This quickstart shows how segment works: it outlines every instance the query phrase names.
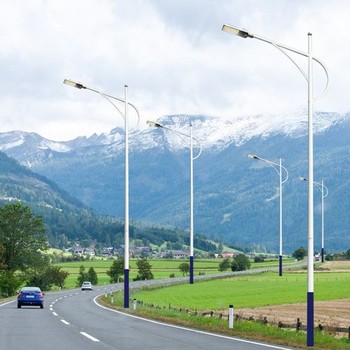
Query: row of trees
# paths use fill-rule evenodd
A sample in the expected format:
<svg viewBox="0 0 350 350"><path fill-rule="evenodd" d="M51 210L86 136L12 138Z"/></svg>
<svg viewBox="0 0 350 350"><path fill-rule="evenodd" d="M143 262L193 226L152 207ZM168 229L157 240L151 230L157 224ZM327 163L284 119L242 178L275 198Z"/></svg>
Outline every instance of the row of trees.
<svg viewBox="0 0 350 350"><path fill-rule="evenodd" d="M48 249L47 238L45 234L45 226L42 218L33 216L29 207L17 203L5 205L0 208L0 295L5 296L9 296L14 295L19 287L26 284L39 286L44 290L48 290L54 285L63 287L65 278L69 275L67 272L61 271L59 267L52 266L48 257L41 253Z"/></svg>
<svg viewBox="0 0 350 350"><path fill-rule="evenodd" d="M110 282L112 283L116 283L121 281L124 273L124 258L122 257L118 257L117 259L113 261L112 265L108 271L107 269L107 275L110 276ZM149 280L154 279L154 275L151 271L152 266L147 259L148 258L140 258L136 263L138 269L138 273L136 278L133 280Z"/></svg>
<svg viewBox="0 0 350 350"><path fill-rule="evenodd" d="M250 269L251 264L249 258L247 257L243 254L237 254L232 260L229 258L225 258L219 265L219 271L225 271L230 269L233 271L243 271L249 269Z"/></svg>

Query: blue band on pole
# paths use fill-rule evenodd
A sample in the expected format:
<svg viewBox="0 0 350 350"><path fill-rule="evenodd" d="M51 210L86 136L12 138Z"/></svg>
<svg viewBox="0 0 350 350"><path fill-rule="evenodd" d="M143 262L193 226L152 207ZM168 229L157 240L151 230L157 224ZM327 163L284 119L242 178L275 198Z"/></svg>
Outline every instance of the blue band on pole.
<svg viewBox="0 0 350 350"><path fill-rule="evenodd" d="M124 308L129 308L129 271L128 269L124 269Z"/></svg>
<svg viewBox="0 0 350 350"><path fill-rule="evenodd" d="M308 292L307 295L307 346L314 346L314 293L312 292Z"/></svg>
<svg viewBox="0 0 350 350"><path fill-rule="evenodd" d="M190 284L193 284L194 282L194 257L192 256L190 256Z"/></svg>
<svg viewBox="0 0 350 350"><path fill-rule="evenodd" d="M282 255L280 255L279 258L279 276L282 276Z"/></svg>
<svg viewBox="0 0 350 350"><path fill-rule="evenodd" d="M324 248L322 248L321 251L321 260L323 264L324 262Z"/></svg>

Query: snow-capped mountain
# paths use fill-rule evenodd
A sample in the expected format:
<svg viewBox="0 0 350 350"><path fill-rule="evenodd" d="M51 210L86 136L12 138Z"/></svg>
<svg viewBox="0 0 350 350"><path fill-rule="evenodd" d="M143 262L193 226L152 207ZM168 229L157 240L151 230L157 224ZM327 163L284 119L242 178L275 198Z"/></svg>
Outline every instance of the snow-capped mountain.
<svg viewBox="0 0 350 350"><path fill-rule="evenodd" d="M194 139L199 141L203 148L202 154L195 162L194 174L195 218L195 230L217 238L222 237L238 245L262 245L273 251L277 251L278 219L278 178L271 168L247 158L247 154L252 153L273 161L283 158L283 163L289 172L289 180L284 186L284 226L286 250L291 251L301 246L307 246L306 237L306 185L299 180L299 176L307 176L307 113L300 113L286 116L256 116L237 118L231 121L205 116L174 115L161 118L157 122L174 131L146 126L141 130L130 134L130 215L133 220L142 220L184 228L189 226L189 154L188 145L191 124ZM124 212L124 130L117 128L108 133L79 138L65 142L50 141L36 134L17 131L0 134L0 150L36 172L49 178L70 194L85 204L101 213L122 217ZM350 114L324 113L314 113L315 148L314 175L315 181L323 179L330 192L326 200L326 241L329 248L342 250L350 248L349 219L350 177L349 146ZM319 227L320 215L319 195L315 189L315 231ZM318 235L315 240L317 250L319 246Z"/></svg>
<svg viewBox="0 0 350 350"><path fill-rule="evenodd" d="M227 120L206 116L173 115L160 118L157 122L176 132L163 131L159 132L154 128L145 126L140 130L130 133L130 148L135 151L139 151L157 147L166 148L172 150L180 150L189 145L189 137L179 137L179 133L190 135L190 125L192 125L192 136L199 141L204 150L223 150L231 145L240 146L255 137L267 138L272 135L279 134L292 137L300 137L307 134L307 114L303 113L284 116L267 115L260 115L236 118L235 120ZM0 150L6 153L28 167L35 167L59 153L81 153L102 152L104 157L113 156L114 152L121 152L124 148L124 131L120 128L115 128L109 133L95 134L90 137L79 137L70 141L61 142L48 140L35 133L29 133L18 131L0 133ZM320 133L335 125L340 124L350 118L349 114L341 115L337 113L315 113L314 120L314 134ZM193 147L199 146L194 142Z"/></svg>

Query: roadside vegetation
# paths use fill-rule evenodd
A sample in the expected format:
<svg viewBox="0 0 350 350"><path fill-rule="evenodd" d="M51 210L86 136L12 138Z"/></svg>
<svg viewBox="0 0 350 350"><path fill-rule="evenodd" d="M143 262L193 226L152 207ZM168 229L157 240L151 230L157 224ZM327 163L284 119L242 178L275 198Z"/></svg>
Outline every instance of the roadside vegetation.
<svg viewBox="0 0 350 350"><path fill-rule="evenodd" d="M230 304L234 304L235 314L241 308L254 308L268 305L301 303L305 302L306 286L306 274L304 270L286 273L281 278L275 273L266 273L222 279L198 282L192 285L186 283L167 287L149 287L138 290L132 290L131 299L137 299L136 311L132 307L127 310L123 309L123 292L114 293L112 303L111 295L101 297L101 302L111 307L144 317L207 331L251 339L259 340L282 345L306 349L306 332L293 330L285 330L272 325L265 325L260 321L235 320L233 331L229 329L227 318L200 316L203 311L213 310L225 314ZM317 272L315 278L315 297L317 301L349 298L350 283L349 262L346 272ZM315 345L317 349L350 349L350 340L343 334L342 339L323 331L315 330Z"/></svg>
<svg viewBox="0 0 350 350"><path fill-rule="evenodd" d="M67 276L67 272L61 271L61 268L51 264L49 257L42 253L48 249L48 245L43 218L34 216L28 207L17 203L0 206L0 296L6 297L14 295L19 287L26 284L35 285L45 290L49 290L52 286L56 286L60 288L64 287L64 281Z"/></svg>

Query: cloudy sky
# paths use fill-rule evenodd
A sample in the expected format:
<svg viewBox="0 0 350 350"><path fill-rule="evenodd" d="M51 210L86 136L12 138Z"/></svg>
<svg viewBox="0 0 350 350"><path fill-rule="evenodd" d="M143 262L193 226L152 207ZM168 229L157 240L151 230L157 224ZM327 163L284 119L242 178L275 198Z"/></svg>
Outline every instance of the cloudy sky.
<svg viewBox="0 0 350 350"><path fill-rule="evenodd" d="M349 46L350 18L350 1L343 0L94 0L0 0L0 72L1 76L0 95L0 132L19 130L34 132L52 140L61 141L95 133L109 132L113 127L123 125L123 119L109 103L96 93L71 88L62 83L65 78L77 81L102 92L124 98L124 84L128 84L128 99L137 107L142 117L141 128L147 120L170 114L202 114L233 120L244 115L298 113L307 109L307 84L305 79L290 61L273 46L254 39L244 39L221 32L222 25L226 23L247 29L255 34L306 52L308 31L313 33L313 54L328 67L331 83L329 93L315 104L315 110L344 113L349 112L350 52ZM314 70L314 96L321 92L325 83L325 73L315 65ZM307 58L293 56L299 65L307 71Z"/></svg>

